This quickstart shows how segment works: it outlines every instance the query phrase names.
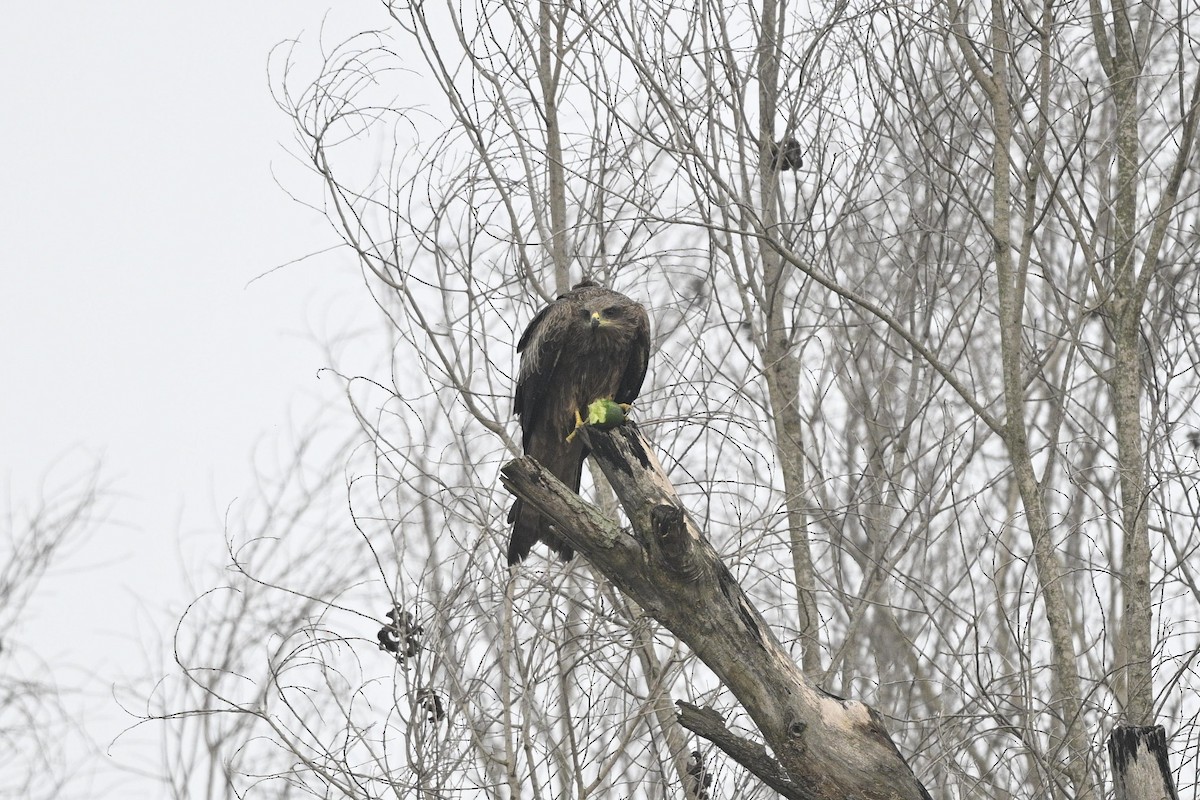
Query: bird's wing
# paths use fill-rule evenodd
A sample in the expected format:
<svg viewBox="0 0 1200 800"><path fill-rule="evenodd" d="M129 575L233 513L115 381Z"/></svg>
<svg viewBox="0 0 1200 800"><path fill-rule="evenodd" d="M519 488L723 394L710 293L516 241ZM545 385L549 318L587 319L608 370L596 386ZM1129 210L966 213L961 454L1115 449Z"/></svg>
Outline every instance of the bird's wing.
<svg viewBox="0 0 1200 800"><path fill-rule="evenodd" d="M636 331L629 349L629 358L622 373L614 399L620 403L631 403L636 399L644 380L647 370L650 351L650 333L648 316L644 308L639 304L634 303L638 314Z"/></svg>
<svg viewBox="0 0 1200 800"><path fill-rule="evenodd" d="M571 311L568 304L560 300L542 309L527 326L518 343L517 350L521 357L514 397L515 408L523 430L523 447L528 448L533 433L546 409L546 397L553 385L553 377L563 350L563 340L569 325Z"/></svg>

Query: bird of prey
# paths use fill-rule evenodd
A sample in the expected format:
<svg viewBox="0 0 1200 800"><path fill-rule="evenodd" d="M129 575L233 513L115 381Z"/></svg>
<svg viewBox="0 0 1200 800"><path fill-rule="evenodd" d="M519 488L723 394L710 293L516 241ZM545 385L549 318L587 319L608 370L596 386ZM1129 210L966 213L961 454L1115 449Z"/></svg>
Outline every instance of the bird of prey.
<svg viewBox="0 0 1200 800"><path fill-rule="evenodd" d="M644 307L627 297L585 279L535 315L516 345L521 356L515 393L515 409L521 425L523 450L570 488L578 493L586 450L580 437L570 437L580 420L580 413L598 398L629 405L636 398L646 374L650 344L649 320ZM526 558L535 542L544 542L565 561L571 558L574 550L551 531L551 521L517 499L508 515L513 527L507 554L510 566Z"/></svg>

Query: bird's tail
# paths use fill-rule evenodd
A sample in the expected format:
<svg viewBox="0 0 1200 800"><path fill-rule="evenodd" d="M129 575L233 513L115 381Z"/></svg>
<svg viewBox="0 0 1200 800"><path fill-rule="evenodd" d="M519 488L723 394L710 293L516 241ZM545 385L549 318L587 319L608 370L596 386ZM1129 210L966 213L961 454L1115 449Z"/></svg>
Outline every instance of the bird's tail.
<svg viewBox="0 0 1200 800"><path fill-rule="evenodd" d="M508 564L513 565L523 560L536 542L542 541L564 561L570 560L574 554L574 549L553 532L553 523L534 508L517 499L511 508L508 519L513 525L507 553ZM530 442L529 453L544 467L575 492L579 490L583 462L586 454L581 442L577 439L568 445L560 443L548 448L535 447L535 442Z"/></svg>
<svg viewBox="0 0 1200 800"><path fill-rule="evenodd" d="M552 532L551 522L532 507L517 498L509 514L509 520L513 525L507 552L507 559L509 566L518 563L528 556L534 544L539 541L545 542L564 561L570 560L574 553L573 549Z"/></svg>

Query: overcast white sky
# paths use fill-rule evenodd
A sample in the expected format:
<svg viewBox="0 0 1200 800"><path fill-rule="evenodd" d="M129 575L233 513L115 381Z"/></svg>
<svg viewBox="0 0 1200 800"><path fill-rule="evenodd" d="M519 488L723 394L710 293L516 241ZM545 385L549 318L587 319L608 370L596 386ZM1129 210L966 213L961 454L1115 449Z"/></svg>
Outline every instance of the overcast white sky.
<svg viewBox="0 0 1200 800"><path fill-rule="evenodd" d="M45 473L68 453L60 478L95 456L111 494L107 520L45 582L16 641L50 664L59 683L74 684L87 672L90 701L80 716L103 746L125 723L102 699L111 684L146 668L146 631L169 623L184 601L176 538L210 535L213 564L221 557L220 515L250 483L250 452L261 438L288 431L291 418L337 392L332 380L320 381L316 371L329 363L318 345L370 313L355 265L342 253L319 255L250 282L273 268L328 247L336 241L324 218L292 201L276 184L273 171L296 193L319 199L319 187L293 162L290 124L268 95L267 58L272 45L296 35L314 42L328 13L329 38L383 24L381 6L368 0L309 0L185 3L118 0L111 2L6 2L0 34L0 148L4 156L0 206L0 511L31 506ZM160 797L149 781L107 772L102 768L79 796ZM114 753L125 762L138 754L120 743Z"/></svg>

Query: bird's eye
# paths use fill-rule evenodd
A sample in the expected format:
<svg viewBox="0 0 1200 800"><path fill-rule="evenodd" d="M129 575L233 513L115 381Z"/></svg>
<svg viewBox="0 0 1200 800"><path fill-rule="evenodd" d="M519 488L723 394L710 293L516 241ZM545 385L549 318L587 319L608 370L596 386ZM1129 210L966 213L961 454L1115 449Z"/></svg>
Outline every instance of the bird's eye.
<svg viewBox="0 0 1200 800"><path fill-rule="evenodd" d="M602 312L603 316L608 317L620 317L623 311L621 306L614 305L607 308Z"/></svg>

